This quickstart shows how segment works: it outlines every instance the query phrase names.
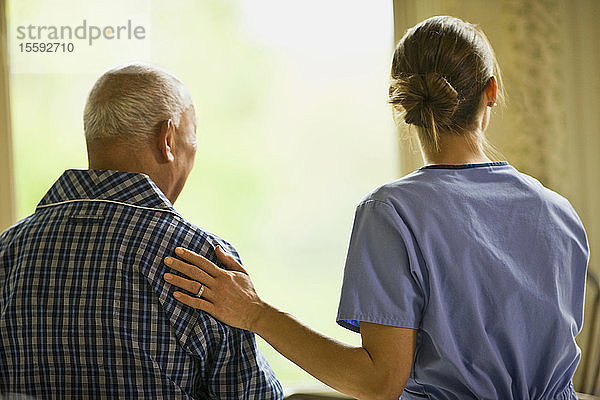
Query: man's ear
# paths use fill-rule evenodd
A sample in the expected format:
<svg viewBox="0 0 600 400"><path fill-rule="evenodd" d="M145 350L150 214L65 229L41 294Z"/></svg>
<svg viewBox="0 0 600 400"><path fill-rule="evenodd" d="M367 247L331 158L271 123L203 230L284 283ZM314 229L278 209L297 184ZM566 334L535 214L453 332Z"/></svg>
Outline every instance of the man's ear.
<svg viewBox="0 0 600 400"><path fill-rule="evenodd" d="M160 132L158 136L158 148L160 152L161 160L165 162L172 162L174 159L173 149L175 134L175 127L173 121L169 119L162 122Z"/></svg>

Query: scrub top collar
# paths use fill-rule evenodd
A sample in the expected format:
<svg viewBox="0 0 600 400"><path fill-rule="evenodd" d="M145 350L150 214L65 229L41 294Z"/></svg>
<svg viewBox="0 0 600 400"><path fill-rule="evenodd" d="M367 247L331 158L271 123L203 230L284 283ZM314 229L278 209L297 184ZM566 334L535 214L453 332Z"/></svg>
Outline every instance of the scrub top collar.
<svg viewBox="0 0 600 400"><path fill-rule="evenodd" d="M418 170L431 169L465 169L481 167L503 166L508 165L508 161L498 161L494 162L480 163L458 164L432 164L423 166Z"/></svg>

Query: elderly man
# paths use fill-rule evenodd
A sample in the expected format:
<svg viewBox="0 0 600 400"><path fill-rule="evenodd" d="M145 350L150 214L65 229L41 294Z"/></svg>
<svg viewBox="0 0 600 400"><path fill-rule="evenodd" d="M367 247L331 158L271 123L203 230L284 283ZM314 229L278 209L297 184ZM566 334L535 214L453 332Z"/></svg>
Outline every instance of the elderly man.
<svg viewBox="0 0 600 400"><path fill-rule="evenodd" d="M91 91L85 108L84 123L90 170L67 170L42 199L33 215L18 223L0 236L0 394L18 393L40 398L84 398L281 399L281 387L257 346L253 333L226 326L204 313L181 304L173 298L174 288L161 278L168 269L161 261L178 246L186 246L215 261L214 249L217 244L238 258L237 252L227 242L187 222L172 206L182 189L192 167L196 150L196 116L190 95L180 80L166 71L150 65L133 64L110 70L100 77Z"/></svg>

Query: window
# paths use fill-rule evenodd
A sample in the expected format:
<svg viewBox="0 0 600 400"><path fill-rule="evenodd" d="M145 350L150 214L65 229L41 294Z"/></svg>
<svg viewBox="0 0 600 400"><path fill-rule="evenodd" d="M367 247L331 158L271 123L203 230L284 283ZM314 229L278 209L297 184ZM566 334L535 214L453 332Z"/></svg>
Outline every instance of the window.
<svg viewBox="0 0 600 400"><path fill-rule="evenodd" d="M26 217L65 168L87 168L82 116L86 95L97 77L109 67L138 59L164 66L184 81L196 102L199 145L195 167L175 207L190 221L229 240L238 248L262 297L290 312L319 331L356 345L361 339L334 324L344 260L356 204L373 188L397 177L397 143L386 95L393 43L392 2L244 0L236 1L208 0L204 1L178 0L168 2L118 1L87 2L64 0L57 2L8 0L8 20L17 206L18 218ZM311 384L314 380L262 342L261 347L282 382L288 386ZM50 52L27 52L20 44L45 42L73 43L74 48ZM123 29L120 37L92 39L96 27L109 36L128 26L143 27L143 39L124 35L135 32ZM84 39L74 38L64 26L79 30ZM56 26L58 39L50 40L51 26Z"/></svg>

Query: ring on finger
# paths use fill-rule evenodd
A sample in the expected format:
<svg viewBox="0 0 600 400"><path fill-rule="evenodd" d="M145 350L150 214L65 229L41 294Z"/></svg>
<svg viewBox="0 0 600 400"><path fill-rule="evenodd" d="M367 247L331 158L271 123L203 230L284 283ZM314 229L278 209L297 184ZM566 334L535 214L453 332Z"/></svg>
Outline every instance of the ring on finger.
<svg viewBox="0 0 600 400"><path fill-rule="evenodd" d="M204 291L205 287L202 283L196 295L196 297L201 298Z"/></svg>

